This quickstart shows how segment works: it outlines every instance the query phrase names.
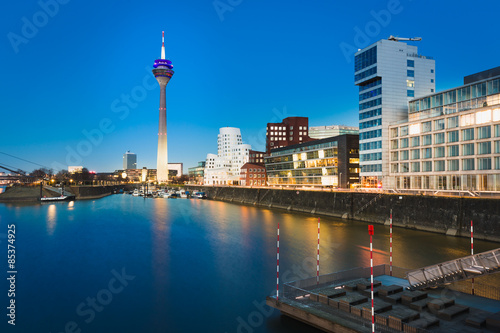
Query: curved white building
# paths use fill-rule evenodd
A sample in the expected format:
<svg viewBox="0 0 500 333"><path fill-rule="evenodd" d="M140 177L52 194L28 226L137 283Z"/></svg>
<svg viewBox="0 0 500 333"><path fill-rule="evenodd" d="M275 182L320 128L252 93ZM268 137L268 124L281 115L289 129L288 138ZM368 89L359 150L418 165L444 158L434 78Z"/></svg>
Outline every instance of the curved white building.
<svg viewBox="0 0 500 333"><path fill-rule="evenodd" d="M251 150L251 146L242 142L241 132L239 128L229 127L224 127L220 129L218 136L218 154L207 154L204 176L204 181L205 185L238 185L241 168L249 159L249 151Z"/></svg>

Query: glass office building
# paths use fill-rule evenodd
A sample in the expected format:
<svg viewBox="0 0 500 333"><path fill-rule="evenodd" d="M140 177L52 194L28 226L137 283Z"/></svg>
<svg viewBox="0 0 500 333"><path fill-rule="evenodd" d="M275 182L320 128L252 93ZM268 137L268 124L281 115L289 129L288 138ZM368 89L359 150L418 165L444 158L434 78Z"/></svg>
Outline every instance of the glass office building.
<svg viewBox="0 0 500 333"><path fill-rule="evenodd" d="M359 144L360 152L361 180L363 187L379 187L390 188L389 178L388 129L390 124L397 121L408 120L408 102L413 98L427 95L434 92L435 86L435 62L429 57L419 55L417 47L402 42L389 40L381 40L355 53L354 80L359 89Z"/></svg>
<svg viewBox="0 0 500 333"><path fill-rule="evenodd" d="M500 191L500 76L489 77L488 73L498 73L498 67L481 75L469 76L468 83L463 86L412 100L409 104L409 121L391 125L389 131L390 176L396 189L426 190L477 191Z"/></svg>
<svg viewBox="0 0 500 333"><path fill-rule="evenodd" d="M298 185L314 187L336 187L347 188L354 187L359 184L359 148L357 135L340 135L342 136L333 137L281 148L273 149L270 156L265 157L265 164L268 177L268 182L270 186L283 186Z"/></svg>

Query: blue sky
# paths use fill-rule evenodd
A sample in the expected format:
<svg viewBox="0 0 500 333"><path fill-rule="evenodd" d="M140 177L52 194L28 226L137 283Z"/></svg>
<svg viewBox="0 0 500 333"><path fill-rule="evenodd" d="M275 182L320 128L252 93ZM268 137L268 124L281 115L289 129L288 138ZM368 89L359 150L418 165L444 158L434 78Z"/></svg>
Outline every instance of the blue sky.
<svg viewBox="0 0 500 333"><path fill-rule="evenodd" d="M145 1L141 2L53 0L26 1L3 4L0 24L0 106L1 112L0 151L48 166L83 165L91 170L110 171L122 168L122 154L128 150L138 154L138 167L156 168L159 89L153 82L151 71L154 60L160 56L161 30L166 31L166 56L173 62L175 74L167 87L167 119L170 162L183 162L185 169L204 159L209 152L216 153L218 128L226 126L241 127L244 141L257 149L265 149L265 125L287 116L307 116L311 126L338 124L358 126L357 89L353 84L352 51L392 35L424 38L416 43L420 53L435 57L437 91L463 84L463 76L500 65L497 59L500 46L494 25L500 5L495 2L476 7L469 2L410 0L371 1L295 0L283 1L241 0ZM30 171L37 166L0 154L0 162Z"/></svg>

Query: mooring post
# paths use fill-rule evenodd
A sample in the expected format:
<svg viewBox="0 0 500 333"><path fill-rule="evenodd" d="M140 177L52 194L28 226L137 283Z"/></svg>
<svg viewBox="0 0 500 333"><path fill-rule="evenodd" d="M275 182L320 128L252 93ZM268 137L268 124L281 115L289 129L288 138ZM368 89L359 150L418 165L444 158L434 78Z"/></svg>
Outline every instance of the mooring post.
<svg viewBox="0 0 500 333"><path fill-rule="evenodd" d="M371 298L372 318L372 333L376 332L375 331L374 318L374 298L373 277L373 252L372 241L372 237L374 233L374 229L373 225L369 225L368 227L368 231L370 236L370 257L371 277Z"/></svg>

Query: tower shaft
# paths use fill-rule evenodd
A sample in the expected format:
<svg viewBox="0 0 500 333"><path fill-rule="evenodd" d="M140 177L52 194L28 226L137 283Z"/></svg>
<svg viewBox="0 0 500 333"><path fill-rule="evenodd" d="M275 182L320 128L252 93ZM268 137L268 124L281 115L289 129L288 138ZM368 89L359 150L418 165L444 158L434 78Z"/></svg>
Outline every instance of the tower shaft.
<svg viewBox="0 0 500 333"><path fill-rule="evenodd" d="M160 84L160 96L159 119L158 139L157 162L157 182L166 182L168 179L168 159L167 136L166 111L166 84Z"/></svg>

